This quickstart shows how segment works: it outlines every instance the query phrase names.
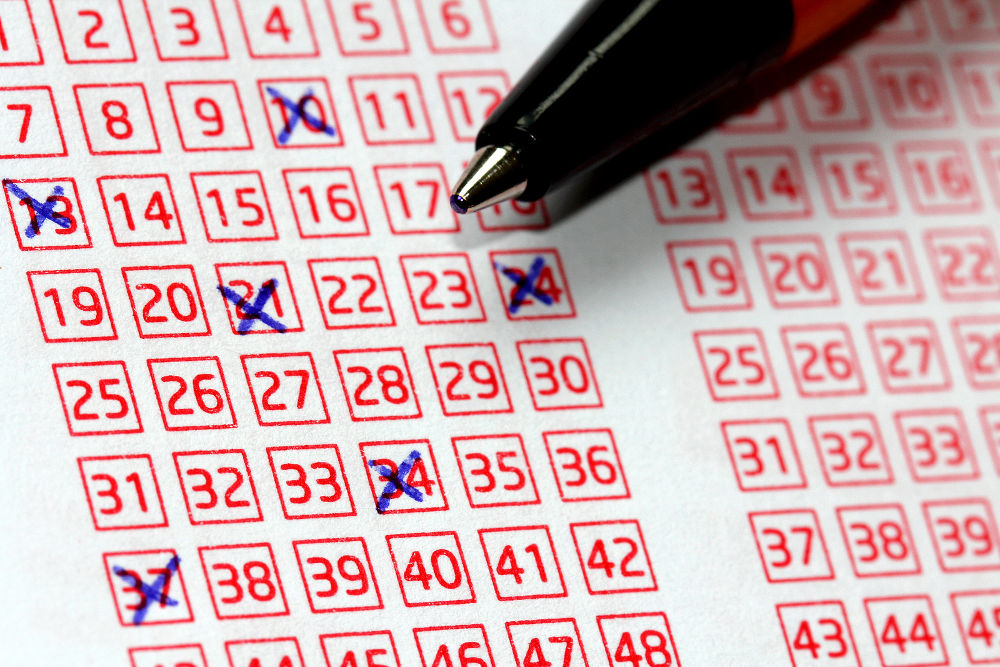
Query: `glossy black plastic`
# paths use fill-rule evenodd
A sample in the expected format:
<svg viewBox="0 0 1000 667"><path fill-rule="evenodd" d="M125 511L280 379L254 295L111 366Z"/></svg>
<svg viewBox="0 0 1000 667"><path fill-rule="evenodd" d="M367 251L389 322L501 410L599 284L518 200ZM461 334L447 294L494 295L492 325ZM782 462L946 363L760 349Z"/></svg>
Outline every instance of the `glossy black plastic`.
<svg viewBox="0 0 1000 667"><path fill-rule="evenodd" d="M495 110L477 136L476 146L511 144L520 147L529 173L527 190L520 199L535 200L560 181L596 165L745 78L750 72L782 55L792 34L794 18L791 0L593 0L586 5Z"/></svg>

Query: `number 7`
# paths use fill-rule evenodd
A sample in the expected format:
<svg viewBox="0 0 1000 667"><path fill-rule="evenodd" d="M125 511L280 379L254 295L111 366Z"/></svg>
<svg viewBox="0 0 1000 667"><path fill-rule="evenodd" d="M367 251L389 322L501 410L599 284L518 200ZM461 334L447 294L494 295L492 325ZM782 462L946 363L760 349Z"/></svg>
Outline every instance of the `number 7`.
<svg viewBox="0 0 1000 667"><path fill-rule="evenodd" d="M30 120L32 113L32 106L29 104L8 104L6 108L12 111L19 111L23 113L23 117L18 141L21 143L25 143L27 137Z"/></svg>

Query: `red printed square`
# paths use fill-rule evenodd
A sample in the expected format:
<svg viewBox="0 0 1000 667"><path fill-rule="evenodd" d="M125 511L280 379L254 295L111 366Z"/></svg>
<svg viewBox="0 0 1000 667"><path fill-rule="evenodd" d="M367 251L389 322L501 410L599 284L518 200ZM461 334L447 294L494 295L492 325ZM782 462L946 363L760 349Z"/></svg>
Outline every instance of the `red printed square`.
<svg viewBox="0 0 1000 667"><path fill-rule="evenodd" d="M454 137L458 141L474 141L479 129L507 93L510 87L509 79L503 70L486 70L484 71L451 71L438 74L438 81L445 104Z"/></svg>
<svg viewBox="0 0 1000 667"><path fill-rule="evenodd" d="M927 667L950 664L938 623L929 596L923 595L865 598L864 604L878 653L883 667Z"/></svg>
<svg viewBox="0 0 1000 667"><path fill-rule="evenodd" d="M149 359L147 363L165 429L169 431L179 431L228 428L235 428L237 424L230 396L218 356L206 357L196 357Z"/></svg>
<svg viewBox="0 0 1000 667"><path fill-rule="evenodd" d="M955 318L952 322L952 329L969 384L976 389L985 389L1000 388L1000 316L992 315L981 315Z"/></svg>
<svg viewBox="0 0 1000 667"><path fill-rule="evenodd" d="M377 257L358 257L308 260L313 285L326 328L333 330L355 328L388 327L396 324L379 263Z"/></svg>
<svg viewBox="0 0 1000 667"><path fill-rule="evenodd" d="M723 420L721 427L726 443L729 457L741 491L768 491L803 488L807 486L793 434L787 420L783 419Z"/></svg>
<svg viewBox="0 0 1000 667"><path fill-rule="evenodd" d="M0 11L0 20L3 24L7 48L0 50L0 66L13 66L38 65L43 63L43 58L29 5L27 0L16 0L4 3Z"/></svg>
<svg viewBox="0 0 1000 667"><path fill-rule="evenodd" d="M457 533L450 531L433 533L387 534L386 539L405 607L475 603L476 599Z"/></svg>
<svg viewBox="0 0 1000 667"><path fill-rule="evenodd" d="M198 551L216 615L219 620L242 619L288 615L288 609L270 544L266 543L210 546L199 547Z"/></svg>
<svg viewBox="0 0 1000 667"><path fill-rule="evenodd" d="M534 667L536 659L541 664L561 665L563 667L588 667L588 663L576 621L571 618L509 621L505 625L517 667Z"/></svg>
<svg viewBox="0 0 1000 667"><path fill-rule="evenodd" d="M324 424L330 422L325 400L311 352L245 355L240 357L253 401L258 423L263 426L310 424Z"/></svg>
<svg viewBox="0 0 1000 667"><path fill-rule="evenodd" d="M142 0L152 34L158 57L162 61L199 60L213 60L228 59L228 53L224 37L220 27L218 13L215 0L175 0L169 4L146 0Z"/></svg>
<svg viewBox="0 0 1000 667"><path fill-rule="evenodd" d="M924 235L925 245L939 289L944 299L950 301L971 301L1000 299L1000 258L991 231L983 226L962 228L942 228L927 230Z"/></svg>
<svg viewBox="0 0 1000 667"><path fill-rule="evenodd" d="M218 289L224 301L233 333L237 335L254 334L278 334L303 331L301 318L285 262L245 262L218 264L214 265L219 282Z"/></svg>
<svg viewBox="0 0 1000 667"><path fill-rule="evenodd" d="M897 203L889 175L889 171L879 147L874 144L838 144L813 146L811 153L814 168L819 175L825 202L832 216L845 218L884 217L893 216L897 211Z"/></svg>
<svg viewBox="0 0 1000 667"><path fill-rule="evenodd" d="M95 530L110 530L166 527L168 524L159 487L151 458L147 453L134 455L81 457L77 460Z"/></svg>
<svg viewBox="0 0 1000 667"><path fill-rule="evenodd" d="M350 0L346 2L327 0L327 6L340 53L345 56L386 55L404 55L409 53L409 47L397 0Z"/></svg>
<svg viewBox="0 0 1000 667"><path fill-rule="evenodd" d="M548 228L550 224L550 218L544 199L527 202L514 199L502 202L476 212L481 229L486 232L524 230L534 230Z"/></svg>
<svg viewBox="0 0 1000 667"><path fill-rule="evenodd" d="M479 536L498 600L540 599L566 596L566 588L547 525L480 529Z"/></svg>
<svg viewBox="0 0 1000 667"><path fill-rule="evenodd" d="M441 477L429 441L425 440L362 442L359 446L364 467L368 472L368 481L376 511L380 514L437 511L446 511L449 506L441 481Z"/></svg>
<svg viewBox="0 0 1000 667"><path fill-rule="evenodd" d="M983 590L979 591L966 591L950 594L951 602L962 637L966 653L972 664L994 664L1000 661L1000 645L993 640L1000 631L1000 590Z"/></svg>
<svg viewBox="0 0 1000 667"><path fill-rule="evenodd" d="M308 445L277 447L267 447L267 454L284 515L286 519L314 518L331 518L355 515L355 506L337 445Z"/></svg>
<svg viewBox="0 0 1000 667"><path fill-rule="evenodd" d="M870 322L866 324L866 330L884 388L891 393L902 393L944 391L950 388L952 384L936 329L932 321L920 319Z"/></svg>
<svg viewBox="0 0 1000 667"><path fill-rule="evenodd" d="M726 159L744 217L749 221L802 219L812 217L812 206L806 187L797 155L791 147L763 147L759 148L731 149L726 152Z"/></svg>
<svg viewBox="0 0 1000 667"><path fill-rule="evenodd" d="M831 600L816 602L801 602L778 604L776 608L790 658L794 667L860 667L855 641L842 602Z"/></svg>
<svg viewBox="0 0 1000 667"><path fill-rule="evenodd" d="M750 309L754 304L747 284L743 266L734 242L730 239L671 241L666 246L671 268L685 309L689 312L705 312Z"/></svg>
<svg viewBox="0 0 1000 667"><path fill-rule="evenodd" d="M901 411L894 413L894 419L912 476L916 482L972 480L979 477L978 467L964 420L960 411L946 408L939 409Z"/></svg>
<svg viewBox="0 0 1000 667"><path fill-rule="evenodd" d="M486 0L417 0L421 24L431 52L436 54L473 53L495 52L498 48L498 41Z"/></svg>
<svg viewBox="0 0 1000 667"><path fill-rule="evenodd" d="M638 521L631 520L571 523L570 528L582 571L589 591L591 595L658 590L656 580Z"/></svg>
<svg viewBox="0 0 1000 667"><path fill-rule="evenodd" d="M437 163L415 164L375 165L374 172L389 226L393 234L445 233L459 231L459 222L457 216L447 203L449 188L443 167Z"/></svg>
<svg viewBox="0 0 1000 667"><path fill-rule="evenodd" d="M575 317L576 313L565 272L558 251L553 248L490 252L490 259L508 320L563 318Z"/></svg>
<svg viewBox="0 0 1000 667"><path fill-rule="evenodd" d="M4 179L2 184L15 236L21 251L39 250L91 248L92 244L75 182L72 178L53 179L22 179L18 180Z"/></svg>
<svg viewBox="0 0 1000 667"><path fill-rule="evenodd" d="M52 368L70 435L76 436L89 435L107 435L117 433L141 433L143 429L126 367L123 361L88 362L53 364Z"/></svg>
<svg viewBox="0 0 1000 667"><path fill-rule="evenodd" d="M274 223L274 219L260 172L256 171L240 171L236 172L203 172L190 174L196 200L208 241L215 242L275 240L278 236Z"/></svg>
<svg viewBox="0 0 1000 667"><path fill-rule="evenodd" d="M0 118L4 118L4 125L11 127L14 131L5 132L0 138L0 158L28 158L65 157L67 152L63 135L51 88L47 86L26 86L22 87L0 87ZM10 45L6 40L9 33L5 33L5 44ZM5 20L6 16L0 15L0 20ZM4 52L0 49L0 60ZM13 6L9 2L7 7Z"/></svg>
<svg viewBox="0 0 1000 667"><path fill-rule="evenodd" d="M981 498L932 501L922 503L923 513L933 540L939 565L944 572L979 571L1000 569L1000 549L996 521L988 501Z"/></svg>
<svg viewBox="0 0 1000 667"><path fill-rule="evenodd" d="M216 81L174 81L165 84L183 151L248 150L253 148L246 121L246 117L235 81L220 80Z"/></svg>
<svg viewBox="0 0 1000 667"><path fill-rule="evenodd" d="M484 627L480 625L450 625L452 626L415 628L413 631L423 667L430 665L467 664L482 667L495 667L495 665Z"/></svg>
<svg viewBox="0 0 1000 667"><path fill-rule="evenodd" d="M983 127L995 127L1000 125L1000 54L983 52L967 52L953 55L950 62L952 74L958 88L960 101L970 122L975 125ZM1000 38L1000 33L996 33L992 39Z"/></svg>
<svg viewBox="0 0 1000 667"><path fill-rule="evenodd" d="M954 113L940 65L934 55L915 53L898 53L873 56L867 61L868 69L882 115L889 126L899 128L937 128L950 127L954 122Z"/></svg>
<svg viewBox="0 0 1000 667"><path fill-rule="evenodd" d="M364 539L360 537L346 537L321 540L297 540L292 543L308 599L312 613L319 613L383 609L383 604Z"/></svg>
<svg viewBox="0 0 1000 667"><path fill-rule="evenodd" d="M660 660L666 665L681 665L666 615L661 612L597 616L597 622L610 666L626 662L634 664L636 659L648 661Z"/></svg>
<svg viewBox="0 0 1000 667"><path fill-rule="evenodd" d="M809 417L808 421L811 435L828 485L833 487L878 484L892 484L894 478L878 423L872 414L836 414Z"/></svg>
<svg viewBox="0 0 1000 667"><path fill-rule="evenodd" d="M242 667L255 664L270 665L280 665L284 667L304 667L304 661L297 640L293 637L267 639L253 639L237 641L226 641L225 646L226 653L231 667Z"/></svg>
<svg viewBox="0 0 1000 667"><path fill-rule="evenodd" d="M121 0L50 0L64 57L67 63L93 64L108 62L136 62L133 42Z"/></svg>
<svg viewBox="0 0 1000 667"><path fill-rule="evenodd" d="M404 350L397 348L347 350L337 350L333 353L352 421L420 418L422 414L412 380Z"/></svg>
<svg viewBox="0 0 1000 667"><path fill-rule="evenodd" d="M837 508L836 512L842 535L850 557L855 576L860 578L880 576L920 574L921 568L907 520L902 507L898 504L864 505Z"/></svg>
<svg viewBox="0 0 1000 667"><path fill-rule="evenodd" d="M67 342L115 340L117 336L100 271L96 269L79 269L77 270L31 271L26 273L31 290L43 337L46 342Z"/></svg>
<svg viewBox="0 0 1000 667"><path fill-rule="evenodd" d="M809 131L846 131L867 129L871 123L870 111L856 66L848 57L841 57L814 71L792 90L792 98L802 126Z"/></svg>
<svg viewBox="0 0 1000 667"><path fill-rule="evenodd" d="M434 134L428 115L419 81L415 74L372 74L349 76L348 81L365 144L373 145L421 144L434 142Z"/></svg>
<svg viewBox="0 0 1000 667"><path fill-rule="evenodd" d="M323 78L286 78L282 79L258 79L258 85L275 148L330 147L343 146L343 135L327 80Z"/></svg>
<svg viewBox="0 0 1000 667"><path fill-rule="evenodd" d="M190 521L194 525L263 521L256 491L249 468L246 453L240 449L231 450L174 452L173 457Z"/></svg>
<svg viewBox="0 0 1000 667"><path fill-rule="evenodd" d="M834 573L830 563L828 550L815 512L807 508L765 512L751 512L748 516L766 578L769 583L797 582L834 579Z"/></svg>
<svg viewBox="0 0 1000 667"><path fill-rule="evenodd" d="M924 291L912 250L907 235L902 231L848 232L839 236L839 245L856 298L862 305L882 305L923 302Z"/></svg>
<svg viewBox="0 0 1000 667"><path fill-rule="evenodd" d="M978 187L965 146L961 142L948 140L908 141L897 145L896 153L908 195L916 212L922 215L949 215L978 212L982 206Z"/></svg>
<svg viewBox="0 0 1000 667"><path fill-rule="evenodd" d="M824 245L820 237L815 235L785 235L768 237L758 237L753 240L754 250L772 305L777 308L833 306L839 304L839 296Z"/></svg>
<svg viewBox="0 0 1000 667"><path fill-rule="evenodd" d="M467 496L471 507L480 508L539 504L539 497L534 478L521 437L516 434L461 436L451 439Z"/></svg>
<svg viewBox="0 0 1000 667"><path fill-rule="evenodd" d="M400 667L399 658L391 632L386 630L352 633L341 633L320 635L320 641L327 667L340 667L353 663L361 665L360 660L374 661L378 659L378 664L387 667Z"/></svg>
<svg viewBox="0 0 1000 667"><path fill-rule="evenodd" d="M513 411L503 372L495 347L492 343L467 343L450 345L432 345L425 348L443 414L447 416L508 413Z"/></svg>
<svg viewBox="0 0 1000 667"><path fill-rule="evenodd" d="M176 202L168 176L163 174L100 176L97 181L113 241L116 246L135 246L181 244L186 242Z"/></svg>
<svg viewBox="0 0 1000 667"><path fill-rule="evenodd" d="M399 260L415 316L419 324L449 324L483 322L486 318L478 288L468 255L464 253L401 255Z"/></svg>
<svg viewBox="0 0 1000 667"><path fill-rule="evenodd" d="M180 566L181 559L173 549L104 553L103 557L106 573L120 624L125 627L191 622L193 618Z"/></svg>
<svg viewBox="0 0 1000 667"><path fill-rule="evenodd" d="M778 398L779 394L772 367L761 332L757 329L697 330L693 336L707 385L714 401L769 399Z"/></svg>
<svg viewBox="0 0 1000 667"><path fill-rule="evenodd" d="M324 238L358 236L367 236L369 232L367 219L360 197L353 171L350 167L332 167L325 168L287 169L282 172L300 236L304 238Z"/></svg>
<svg viewBox="0 0 1000 667"><path fill-rule="evenodd" d="M211 332L202 298L193 267L189 265L171 266L144 266L122 267L122 273L140 338L209 336Z"/></svg>
<svg viewBox="0 0 1000 667"><path fill-rule="evenodd" d="M781 327L780 332L788 360L799 394L805 397L823 397L865 394L866 387L849 329L842 324L802 325Z"/></svg>
<svg viewBox="0 0 1000 667"><path fill-rule="evenodd" d="M965 0L932 0L930 6L935 25L946 41L971 42L977 41L994 42L1000 35L1000 16L997 12L998 8L986 0L973 0L969 3Z"/></svg>
<svg viewBox="0 0 1000 667"><path fill-rule="evenodd" d="M584 408L598 408L604 406L585 342L582 338L553 339L522 340L516 343L520 361L532 398L534 408L539 411Z"/></svg>
<svg viewBox="0 0 1000 667"><path fill-rule="evenodd" d="M88 148L92 155L109 155L159 153L161 149L145 87L142 83L103 83L99 84L75 85L73 89Z"/></svg>
<svg viewBox="0 0 1000 667"><path fill-rule="evenodd" d="M551 467L563 502L630 498L630 492L614 437L610 429L580 429L563 431L547 431L542 434Z"/></svg>
<svg viewBox="0 0 1000 667"><path fill-rule="evenodd" d="M310 15L305 0L277 0L270 4L255 2L251 0L237 0L236 4L242 30L248 50L252 58L305 58L319 56L319 51Z"/></svg>

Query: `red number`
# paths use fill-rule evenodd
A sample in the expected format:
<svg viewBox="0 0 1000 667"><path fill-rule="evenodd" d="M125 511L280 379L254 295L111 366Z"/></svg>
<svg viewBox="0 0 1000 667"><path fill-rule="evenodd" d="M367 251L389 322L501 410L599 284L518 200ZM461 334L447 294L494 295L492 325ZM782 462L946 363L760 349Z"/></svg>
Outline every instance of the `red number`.
<svg viewBox="0 0 1000 667"><path fill-rule="evenodd" d="M810 431L828 484L832 486L840 486L870 484L887 484L893 482L893 476L888 460L880 431L874 417L869 414L847 415L818 416L809 418Z"/></svg>
<svg viewBox="0 0 1000 667"><path fill-rule="evenodd" d="M476 598L468 574L457 534L453 532L440 532L393 535L387 535L386 538L405 605L409 607L440 604L455 604L474 603Z"/></svg>
<svg viewBox="0 0 1000 667"><path fill-rule="evenodd" d="M167 3L144 0L144 5L160 61L228 59L228 54L224 38L219 25L218 13L214 0L177 0Z"/></svg>
<svg viewBox="0 0 1000 667"><path fill-rule="evenodd" d="M776 308L831 306L839 304L839 297L822 240L816 236L800 236L784 235L775 237L758 237L753 240L755 254L768 291L769 300Z"/></svg>
<svg viewBox="0 0 1000 667"><path fill-rule="evenodd" d="M1000 320L995 316L984 315L955 318L951 322L956 341L970 385L977 389L1000 388Z"/></svg>
<svg viewBox="0 0 1000 667"><path fill-rule="evenodd" d="M883 665L897 665L903 667L939 664L948 664L948 658L931 602L928 596L868 598L864 601L877 649Z"/></svg>
<svg viewBox="0 0 1000 667"><path fill-rule="evenodd" d="M288 615L288 610L270 544L265 543L200 547L198 551L209 587L216 616L219 620Z"/></svg>
<svg viewBox="0 0 1000 667"><path fill-rule="evenodd" d="M498 600L535 599L566 596L566 588L547 526L525 526L505 528L479 529L479 535L493 583Z"/></svg>
<svg viewBox="0 0 1000 667"><path fill-rule="evenodd" d="M77 459L80 472L94 524L95 530L139 529L168 526L151 458L148 454L136 454L119 456L81 457Z"/></svg>
<svg viewBox="0 0 1000 667"><path fill-rule="evenodd" d="M357 421L417 418L422 414L414 388L405 354L402 348L387 348L383 349L339 350L333 352L352 420Z"/></svg>
<svg viewBox="0 0 1000 667"><path fill-rule="evenodd" d="M483 71L443 72L438 75L438 80L445 103L454 136L457 141L473 141L481 125L490 115L506 94L510 86L506 73L499 70Z"/></svg>
<svg viewBox="0 0 1000 667"><path fill-rule="evenodd" d="M175 452L173 456L191 523L195 525L255 521L261 521L262 517L255 489L244 450L233 449L208 452Z"/></svg>
<svg viewBox="0 0 1000 667"><path fill-rule="evenodd" d="M951 378L944 360L936 330L931 320L905 320L897 321L869 322L866 328L884 386L888 392L913 392L945 390L951 386Z"/></svg>
<svg viewBox="0 0 1000 667"><path fill-rule="evenodd" d="M143 431L125 364L120 361L55 364L52 366L68 426L71 435L100 435L114 433L138 433Z"/></svg>
<svg viewBox="0 0 1000 667"><path fill-rule="evenodd" d="M172 431L203 429L232 428L237 425L228 391L218 357L189 357L170 359L149 359L147 363L159 405L165 429Z"/></svg>
<svg viewBox="0 0 1000 667"><path fill-rule="evenodd" d="M633 520L569 524L589 592L593 595L610 593L657 590L657 585L638 522Z"/></svg>
<svg viewBox="0 0 1000 667"><path fill-rule="evenodd" d="M953 409L938 409L934 410L916 410L895 412L894 419L912 475L917 482L973 479L979 476L978 468L964 420L960 411Z"/></svg>
<svg viewBox="0 0 1000 667"><path fill-rule="evenodd" d="M868 68L876 93L876 98L887 123L896 127L911 128L946 127L953 123L953 112L939 65L933 56L920 54L889 54L870 57Z"/></svg>
<svg viewBox="0 0 1000 667"><path fill-rule="evenodd" d="M811 203L805 187L797 155L790 148L734 149L727 151L726 157L732 179L735 184L744 216L749 220L774 220L807 218L812 216Z"/></svg>
<svg viewBox="0 0 1000 667"><path fill-rule="evenodd" d="M347 2L335 2L331 0L326 3L330 13L340 52L345 56L364 55L386 55L405 54L409 52L409 46L399 13L397 0L351 0Z"/></svg>
<svg viewBox="0 0 1000 667"><path fill-rule="evenodd" d="M921 302L924 297L923 288L909 242L905 234L900 231L860 232L842 234L839 238L839 243L856 297L861 304L874 305Z"/></svg>
<svg viewBox="0 0 1000 667"><path fill-rule="evenodd" d="M987 591L971 591L951 594L951 601L969 660L974 663L995 662L1000 656L1000 591L995 590Z"/></svg>
<svg viewBox="0 0 1000 667"><path fill-rule="evenodd" d="M852 61L846 58L842 58L826 65L812 74L793 90L793 98L800 120L805 128L812 131L835 131L865 129L871 124L870 114L858 73Z"/></svg>
<svg viewBox="0 0 1000 667"><path fill-rule="evenodd" d="M721 423L729 454L740 489L744 491L752 491L805 488L806 484L797 449L788 422L782 419L759 419L761 420L727 421Z"/></svg>
<svg viewBox="0 0 1000 667"><path fill-rule="evenodd" d="M772 583L830 579L834 577L825 542L815 512L808 510L784 510L768 512L753 512L748 515L767 580Z"/></svg>
<svg viewBox="0 0 1000 667"><path fill-rule="evenodd" d="M329 423L326 403L318 380L314 362L310 352L277 354L241 355L245 375L253 398L258 421L262 426Z"/></svg>
<svg viewBox="0 0 1000 667"><path fill-rule="evenodd" d="M201 295L192 265L182 266L144 266L122 267L122 273L128 292L137 328L141 338L205 336L211 333Z"/></svg>
<svg viewBox="0 0 1000 667"><path fill-rule="evenodd" d="M924 239L940 292L945 300L952 301L1000 299L1000 259L990 230L983 228L970 228L958 229L932 229L925 233Z"/></svg>
<svg viewBox="0 0 1000 667"><path fill-rule="evenodd" d="M417 78L410 74L387 75L356 75L347 78L362 128L362 133L366 143L371 145L433 143L434 135L424 103L423 94Z"/></svg>
<svg viewBox="0 0 1000 667"><path fill-rule="evenodd" d="M674 277L685 308L690 312L735 310L752 308L753 302L746 281L743 267L734 243L727 239L714 240L674 241L667 243L667 251Z"/></svg>
<svg viewBox="0 0 1000 667"><path fill-rule="evenodd" d="M166 86L182 148L186 151L247 150L254 148L247 129L243 107L235 81L224 81L167 82Z"/></svg>
<svg viewBox="0 0 1000 667"><path fill-rule="evenodd" d="M459 345L432 345L425 348L443 413L447 416L477 414L493 414L513 411L507 390L506 383L494 345L490 343L481 344L468 343Z"/></svg>
<svg viewBox="0 0 1000 667"><path fill-rule="evenodd" d="M777 610L793 666L800 667L824 665L858 667L859 662L853 637L842 602L837 601L789 603L777 605Z"/></svg>
<svg viewBox="0 0 1000 667"><path fill-rule="evenodd" d="M452 625L443 627L413 628L418 649L421 655L422 664L438 666L453 665L463 667L494 667L492 655L483 625Z"/></svg>
<svg viewBox="0 0 1000 667"><path fill-rule="evenodd" d="M95 269L80 270L32 271L27 274L44 339L48 342L63 342L97 340L115 340L117 336L100 272Z"/></svg>
<svg viewBox="0 0 1000 667"><path fill-rule="evenodd" d="M171 550L104 553L103 558L119 621L123 627L135 626L136 613L142 625L150 625L191 622L192 617L183 577L183 564L175 551ZM157 581L163 582L159 587L160 596L157 601L147 592L147 588Z"/></svg>
<svg viewBox="0 0 1000 667"><path fill-rule="evenodd" d="M505 624L517 667L584 667L588 664L575 620L570 618L564 619L548 619L529 621L512 621Z"/></svg>
<svg viewBox="0 0 1000 667"><path fill-rule="evenodd" d="M803 325L782 327L781 336L800 396L821 396L853 395L865 393L865 385L849 330L843 325Z"/></svg>
<svg viewBox="0 0 1000 667"><path fill-rule="evenodd" d="M288 169L282 171L300 235L304 238L319 238L349 236L363 236L368 234L368 225L353 172L350 167L336 167L332 168Z"/></svg>
<svg viewBox="0 0 1000 667"><path fill-rule="evenodd" d="M836 512L844 540L850 556L856 577L868 577L905 574L915 574L921 571L920 563L914 548L908 523L901 507L896 504L838 507Z"/></svg>
<svg viewBox="0 0 1000 667"><path fill-rule="evenodd" d="M382 602L364 539L358 536L323 540L300 540L292 542L312 613L382 609Z"/></svg>
<svg viewBox="0 0 1000 667"><path fill-rule="evenodd" d="M980 571L1000 568L1000 546L995 519L988 502L982 499L930 501L922 503L923 513L934 542L939 564L945 572L966 571Z"/></svg>
<svg viewBox="0 0 1000 667"><path fill-rule="evenodd" d="M736 329L732 330L703 331L695 332L694 337L699 356L712 397L717 401L776 398L778 393L770 363L760 332L752 329Z"/></svg>

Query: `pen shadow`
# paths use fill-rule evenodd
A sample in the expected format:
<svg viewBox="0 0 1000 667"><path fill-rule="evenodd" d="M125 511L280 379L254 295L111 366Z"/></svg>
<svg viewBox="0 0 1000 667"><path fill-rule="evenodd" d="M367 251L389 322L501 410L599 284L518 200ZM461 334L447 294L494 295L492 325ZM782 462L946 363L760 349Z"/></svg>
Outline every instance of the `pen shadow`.
<svg viewBox="0 0 1000 667"><path fill-rule="evenodd" d="M911 0L892 0L888 2L875 2L855 19L789 62L781 62L756 74L743 84L719 97L596 168L582 175L545 198L553 226L560 224L654 162L667 156L695 140L736 114L753 108L763 101L787 88L837 57L849 46L869 34L882 22Z"/></svg>

